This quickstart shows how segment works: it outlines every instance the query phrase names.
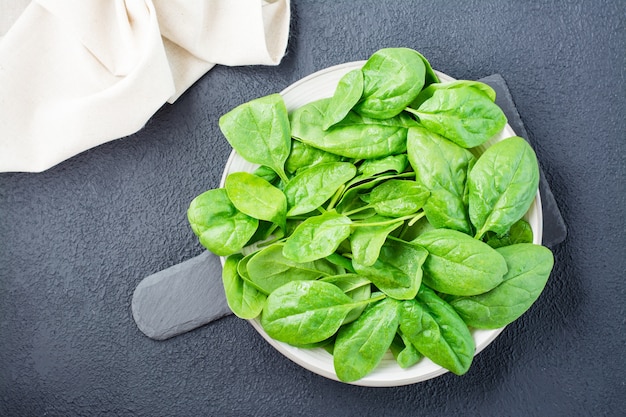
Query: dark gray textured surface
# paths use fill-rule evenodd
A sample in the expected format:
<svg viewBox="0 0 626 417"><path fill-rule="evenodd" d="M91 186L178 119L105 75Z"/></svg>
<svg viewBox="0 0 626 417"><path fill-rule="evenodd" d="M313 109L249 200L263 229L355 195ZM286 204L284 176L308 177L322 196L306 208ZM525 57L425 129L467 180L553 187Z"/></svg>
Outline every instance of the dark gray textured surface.
<svg viewBox="0 0 626 417"><path fill-rule="evenodd" d="M92 149L41 174L0 174L0 416L157 415L273 416L277 415L396 416L482 415L559 416L619 416L626 407L625 249L626 27L623 1L536 2L498 1L359 1L312 2L295 0L289 52L279 67L214 68L174 105L163 107L139 134ZM276 91L307 74L330 65L367 58L374 51L385 46L409 46L422 52L434 67L456 78L476 79L498 72L506 79L569 230L566 241L554 249L557 265L539 302L477 357L470 372L462 377L447 374L436 379L407 387L372 389L336 383L306 371L278 354L245 322L231 316L162 343L148 339L135 327L130 308L133 289L146 276L197 255L202 251L186 223L185 211L192 197L217 184L229 151L217 128L218 116L241 102Z"/></svg>

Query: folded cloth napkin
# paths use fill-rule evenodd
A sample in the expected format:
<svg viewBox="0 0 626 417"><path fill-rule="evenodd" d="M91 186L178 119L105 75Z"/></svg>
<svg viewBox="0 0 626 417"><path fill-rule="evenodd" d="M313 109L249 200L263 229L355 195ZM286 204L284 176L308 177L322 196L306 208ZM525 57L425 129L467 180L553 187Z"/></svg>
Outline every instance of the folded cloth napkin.
<svg viewBox="0 0 626 417"><path fill-rule="evenodd" d="M290 1L285 0L36 0L31 2L0 41L0 172L15 171L40 172L80 152L109 141L129 135L141 129L149 118L166 102L173 102L190 86L215 65L278 65L285 52L289 33Z"/></svg>

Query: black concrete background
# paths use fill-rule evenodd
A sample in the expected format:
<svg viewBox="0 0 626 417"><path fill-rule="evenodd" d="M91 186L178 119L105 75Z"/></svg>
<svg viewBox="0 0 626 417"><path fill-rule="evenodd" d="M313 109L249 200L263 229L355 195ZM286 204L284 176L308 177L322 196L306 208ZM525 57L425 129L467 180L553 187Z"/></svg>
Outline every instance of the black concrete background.
<svg viewBox="0 0 626 417"><path fill-rule="evenodd" d="M148 416L444 416L619 416L626 410L626 288L625 277L626 5L623 1L399 1L293 1L291 35L287 54L279 67L215 67L173 105L165 105L138 134L91 149L41 174L0 173L0 416L68 416L125 415ZM230 149L217 128L218 116L244 101L280 90L309 73L342 62L365 59L375 50L391 46L407 46L423 52L435 68L457 78L476 79L499 72L506 80L569 229L567 240L555 248L556 266L544 292L535 305L477 357L470 371L462 378L450 374L422 383L396 388L364 388L333 382L295 365L264 342L248 323L231 316L165 342L150 341L135 327L130 310L131 293L143 277L197 255L202 251L186 222L185 211L192 197L217 184Z"/></svg>

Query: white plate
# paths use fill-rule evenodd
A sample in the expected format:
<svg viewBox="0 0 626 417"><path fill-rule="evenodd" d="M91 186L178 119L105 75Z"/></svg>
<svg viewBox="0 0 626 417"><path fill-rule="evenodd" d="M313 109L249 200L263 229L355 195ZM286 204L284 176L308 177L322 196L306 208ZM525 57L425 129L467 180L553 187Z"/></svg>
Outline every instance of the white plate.
<svg viewBox="0 0 626 417"><path fill-rule="evenodd" d="M351 70L361 67L366 61L357 61L330 67L312 74L294 83L281 92L288 110L291 111L314 100L332 96L341 77ZM355 385L384 387L406 385L430 379L443 374L448 371L426 358L408 369L403 369L399 367L389 351L375 370L362 379L351 383ZM328 378L339 381L334 369L332 356L322 348L302 349L275 340L268 336L261 326L258 318L249 321L263 338L285 356L296 363L311 371ZM534 243L541 244L543 222L540 197L538 193L525 218L530 224L534 233ZM223 187L226 176L230 173L243 171L252 172L258 166L247 162L233 150L226 164L220 186ZM477 354L489 345L505 328L493 330L473 330L472 334L475 341ZM507 124L501 133L487 143L491 144L515 134L511 127ZM436 71L441 81L453 81L453 78Z"/></svg>

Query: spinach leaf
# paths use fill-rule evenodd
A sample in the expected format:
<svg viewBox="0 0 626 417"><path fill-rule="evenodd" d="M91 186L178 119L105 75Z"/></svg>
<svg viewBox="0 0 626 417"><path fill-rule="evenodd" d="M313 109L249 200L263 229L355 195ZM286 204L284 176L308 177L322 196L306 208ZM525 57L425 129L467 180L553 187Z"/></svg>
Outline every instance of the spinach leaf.
<svg viewBox="0 0 626 417"><path fill-rule="evenodd" d="M552 252L548 249L542 246L529 243L521 243L496 249L507 261L508 271L501 284L488 292L474 296L453 298L450 303L468 325L479 329L494 329L506 326L518 318L531 307L543 290L552 270L554 260Z"/></svg>
<svg viewBox="0 0 626 417"><path fill-rule="evenodd" d="M252 174L245 172L236 172L228 175L225 180L225 188L229 198L236 208L242 212L256 219L270 221L277 224L284 230L286 227L286 221L287 201L285 196L282 191L275 187L264 179Z"/></svg>
<svg viewBox="0 0 626 417"><path fill-rule="evenodd" d="M534 235L531 227L529 223L523 219L521 219L513 224L509 230L505 234L501 235L489 231L485 234L486 242L490 247L496 248L521 243L532 243Z"/></svg>
<svg viewBox="0 0 626 417"><path fill-rule="evenodd" d="M425 82L426 67L422 56L415 51L407 48L386 48L378 51L369 58L362 68L363 76L363 95L361 101L354 107L355 111L365 116L381 119L393 117L400 113L417 97Z"/></svg>
<svg viewBox="0 0 626 417"><path fill-rule="evenodd" d="M404 154L392 155L377 159L369 159L362 162L357 169L357 173L362 177L370 177L388 172L403 173L408 165L408 159L407 155L403 153Z"/></svg>
<svg viewBox="0 0 626 417"><path fill-rule="evenodd" d="M410 178L414 177L414 174L410 172L399 174L389 174L383 173L379 175L369 176L362 175L354 178L354 179L347 183L343 193L336 207L337 211L344 213L353 211L366 205L364 201L361 197L372 189L386 180L404 178ZM372 216L375 212L372 210Z"/></svg>
<svg viewBox="0 0 626 417"><path fill-rule="evenodd" d="M405 369L410 367L417 363L423 357L420 353L410 341L398 330L390 347L392 353L396 361L401 368Z"/></svg>
<svg viewBox="0 0 626 417"><path fill-rule="evenodd" d="M352 262L354 269L357 273L366 277L381 291L391 297L399 300L408 299L415 297L422 281L422 266L428 256L428 252L420 247L393 240L389 240L380 248L380 254L375 263L370 266L362 265L355 258Z"/></svg>
<svg viewBox="0 0 626 417"><path fill-rule="evenodd" d="M356 274L347 273L345 274L321 278L320 281L328 282L337 286L355 301L361 301L369 299L371 296L371 282L366 278ZM364 304L356 307L351 310L343 321L343 325L355 320L360 316L366 305Z"/></svg>
<svg viewBox="0 0 626 417"><path fill-rule="evenodd" d="M484 293L492 289L502 282L504 275L507 271L507 266L503 257L495 250L483 242L475 239L461 232L445 229L436 229L419 235L412 243L419 245L428 251L428 255L423 267L424 273L423 282L434 290L453 295L472 295Z"/></svg>
<svg viewBox="0 0 626 417"><path fill-rule="evenodd" d="M440 298L426 286L422 286L416 298L402 302L400 313L400 330L407 340L422 354L435 363L458 375L466 373L472 363L475 350L474 340L467 326L451 306Z"/></svg>
<svg viewBox="0 0 626 417"><path fill-rule="evenodd" d="M333 195L340 186L355 176L356 172L356 167L348 162L331 162L316 165L298 174L285 186L284 191L288 205L288 209L287 216L293 216L308 213L316 209Z"/></svg>
<svg viewBox="0 0 626 417"><path fill-rule="evenodd" d="M371 192L367 200L368 204L381 216L394 217L401 217L413 214L423 207L431 193L426 188L416 181L395 179L390 179L375 187Z"/></svg>
<svg viewBox="0 0 626 417"><path fill-rule="evenodd" d="M348 313L356 306L375 301L375 299L355 302L338 287L330 283L319 281L292 281L278 288L268 296L261 317L261 324L269 336L279 341L296 345L300 345L319 342L329 338L339 329Z"/></svg>
<svg viewBox="0 0 626 417"><path fill-rule="evenodd" d="M399 220L388 224L370 226L356 227L350 236L350 240L353 258L359 264L365 266L370 266L374 264L378 258L382 247L390 233L402 225L403 221ZM371 223L383 222L391 219L381 216L375 216L368 219Z"/></svg>
<svg viewBox="0 0 626 417"><path fill-rule="evenodd" d="M262 310L266 299L266 295L258 290L239 275L238 270L238 263L244 257L239 254L235 254L228 257L225 262L222 272L222 279L227 302L229 307L237 317L245 319L252 319L258 316Z"/></svg>
<svg viewBox="0 0 626 417"><path fill-rule="evenodd" d="M473 88L482 93L491 101L495 103L496 94L492 87L484 83L478 81L462 80L455 80L455 81L432 84L422 90L417 97L411 104L410 107L416 110L423 102L432 97L435 91L439 90L469 87Z"/></svg>
<svg viewBox="0 0 626 417"><path fill-rule="evenodd" d="M291 126L291 133L294 138L313 147L345 157L360 159L380 158L390 155L404 152L406 148L406 130L407 118L399 116L390 120L376 120L364 117L351 113L339 123L324 131L322 126L329 99L321 99L307 104L293 111L290 116Z"/></svg>
<svg viewBox="0 0 626 417"><path fill-rule="evenodd" d="M477 230L476 237L480 238L488 231L492 231L499 235L504 233L527 212L536 195L539 181L539 170L537 160L534 152L530 146L524 139L515 136L503 140L488 148L480 157L469 173L468 179L469 201L469 213L471 221Z"/></svg>
<svg viewBox="0 0 626 417"><path fill-rule="evenodd" d="M263 179L272 184L274 184L279 178L277 173L272 169L266 166L260 165L262 166L260 166L254 170L253 174Z"/></svg>
<svg viewBox="0 0 626 417"><path fill-rule="evenodd" d="M358 102L362 96L363 88L363 74L360 68L349 72L341 78L335 91L329 103L324 116L324 120L323 129L327 130L331 126L343 120L349 112Z"/></svg>
<svg viewBox="0 0 626 417"><path fill-rule="evenodd" d="M425 66L425 77L424 88L434 83L440 83L440 80L436 73L431 66L430 62L423 55L417 51L414 51L421 59Z"/></svg>
<svg viewBox="0 0 626 417"><path fill-rule="evenodd" d="M459 87L459 88L435 90L432 96L426 100L416 109L407 108L406 110L416 115L421 125L430 130L448 139L465 148L475 147L484 143L503 129L506 124L507 120L502 110L483 93L472 87Z"/></svg>
<svg viewBox="0 0 626 417"><path fill-rule="evenodd" d="M284 171L284 163L290 151L291 137L288 112L281 94L272 94L267 96L252 100L237 107L222 116L219 121L219 127L229 143L242 157L251 162L270 167L286 182L287 177Z"/></svg>
<svg viewBox="0 0 626 417"><path fill-rule="evenodd" d="M364 377L376 368L391 345L399 324L399 303L395 300L387 298L380 301L369 304L361 315L354 321L340 328L337 335L333 352L334 368L339 379L345 382L355 381Z"/></svg>
<svg viewBox="0 0 626 417"><path fill-rule="evenodd" d="M449 228L471 234L472 228L469 218L467 203L465 195L465 187L468 170L477 162L471 152L440 136L422 127L413 127L408 130L407 141L407 152L410 164L415 172L417 181L424 185L430 192L430 196L424 206L424 211L430 223L437 228Z"/></svg>
<svg viewBox="0 0 626 417"><path fill-rule="evenodd" d="M283 249L283 255L287 258L302 263L309 262L324 258L334 253L340 243L350 236L350 231L351 219L332 210L324 213L320 215L308 218L299 225L285 242Z"/></svg>
<svg viewBox="0 0 626 417"><path fill-rule="evenodd" d="M221 256L227 256L240 251L254 234L257 229L259 221L237 210L229 199L225 188L209 190L195 197L190 204L187 214L190 225L202 245L215 254Z"/></svg>
<svg viewBox="0 0 626 417"><path fill-rule="evenodd" d="M285 168L288 173L297 173L299 170L308 168L314 165L327 162L337 162L341 160L340 156L321 150L305 144L297 140L293 140L292 143L291 151L285 163Z"/></svg>
<svg viewBox="0 0 626 417"><path fill-rule="evenodd" d="M313 262L299 263L287 258L283 254L283 243L275 243L255 253L248 261L246 267L249 278L254 284L268 294L288 282L303 280L314 280L323 276L335 275L342 272L340 268L324 258Z"/></svg>

